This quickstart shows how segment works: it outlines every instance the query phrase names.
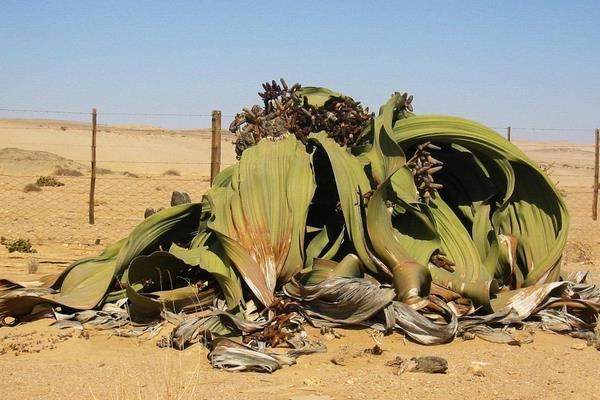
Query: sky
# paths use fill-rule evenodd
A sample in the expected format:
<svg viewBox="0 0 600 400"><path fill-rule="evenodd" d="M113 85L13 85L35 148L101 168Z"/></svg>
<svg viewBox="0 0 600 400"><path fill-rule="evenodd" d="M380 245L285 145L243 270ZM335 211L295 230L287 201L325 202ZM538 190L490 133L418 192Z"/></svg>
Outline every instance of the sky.
<svg viewBox="0 0 600 400"><path fill-rule="evenodd" d="M325 86L349 95L375 111L396 90L413 94L416 114L445 114L467 117L497 128L507 127L568 128L591 130L567 134L587 138L600 123L600 2L596 1L354 1L123 1L24 1L1 0L0 5L0 108L87 111L95 106L101 112L181 113L208 114L215 108L230 116L246 106L259 103L260 82L283 77L290 83L298 82L308 86ZM140 123L174 127L209 126L210 118L169 118L100 116L101 123ZM68 119L74 117L1 112L0 117L46 117ZM546 131L537 135L565 135L565 131Z"/></svg>

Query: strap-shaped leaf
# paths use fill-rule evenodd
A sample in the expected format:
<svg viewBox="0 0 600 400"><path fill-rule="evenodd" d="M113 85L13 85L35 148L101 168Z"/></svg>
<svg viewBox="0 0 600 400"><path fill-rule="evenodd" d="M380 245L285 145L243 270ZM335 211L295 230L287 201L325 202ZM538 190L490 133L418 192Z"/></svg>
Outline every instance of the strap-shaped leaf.
<svg viewBox="0 0 600 400"><path fill-rule="evenodd" d="M467 149L484 162L496 161L499 166L510 163L510 168L504 168L507 186L505 192L507 196L502 204L491 217L495 234L509 234L514 236L518 242L518 263L525 276L525 285L547 282L558 278L561 258L567 235L569 219L562 197L548 177L519 149L492 130L480 124L465 119L441 116L417 116L396 122L394 129L394 138L402 147L410 147L424 141L457 144Z"/></svg>
<svg viewBox="0 0 600 400"><path fill-rule="evenodd" d="M184 240L192 237L197 229L201 208L200 204L194 204L190 203L168 208L153 215L138 225L121 245L116 255L110 258L102 257L81 262L68 270L61 279L60 293L53 300L60 304L77 309L91 309L101 302L108 290L110 283L118 276L124 273L133 259L139 255L148 254L158 249L160 245L168 247L173 242Z"/></svg>
<svg viewBox="0 0 600 400"><path fill-rule="evenodd" d="M401 235L394 227L391 220L391 213L388 209L387 203L390 198L391 184L391 176L382 183L370 198L367 210L367 224L369 236L374 250L379 257L385 262L392 272L394 285L397 295L400 300L412 303L421 299L429 294L431 278L428 268L411 257L404 246ZM396 173L403 173L402 170Z"/></svg>
<svg viewBox="0 0 600 400"><path fill-rule="evenodd" d="M405 165L406 161L405 155L403 149L395 142L391 136L393 131L394 113L396 109L403 106L405 99L401 94L396 93L381 107L379 116L374 119L373 126L373 145L369 150L359 155L359 157L368 159L371 174L374 180L379 184L389 177L399 169Z"/></svg>
<svg viewBox="0 0 600 400"><path fill-rule="evenodd" d="M282 140L274 142L265 140L244 152L239 164L232 172L231 183L228 187L212 189L208 196L214 212L208 227L217 233L225 251L246 283L263 304L270 305L273 300L273 293L278 283L285 283L296 273L302 269L304 262L304 235L309 204L314 192L315 186L309 155L302 144L290 135Z"/></svg>
<svg viewBox="0 0 600 400"><path fill-rule="evenodd" d="M333 98L338 98L343 96L341 93L335 92L329 89L320 87L313 87L308 86L300 88L297 93L298 97L302 99L302 98L307 97L308 103L316 107L322 107L325 103Z"/></svg>
<svg viewBox="0 0 600 400"><path fill-rule="evenodd" d="M210 306L214 298L215 290L212 288L202 291L195 284L182 284L180 276L189 266L180 259L168 252L156 252L146 256L136 257L131 263L128 274L127 295L131 303L131 312L134 317L142 316L148 317L158 316L164 308L176 313L184 310L195 311ZM146 290L146 284L156 289L152 291Z"/></svg>
<svg viewBox="0 0 600 400"><path fill-rule="evenodd" d="M313 157L325 155L328 159L335 177L335 181L340 207L343 213L346 229L356 252L360 260L371 273L386 279L390 279L392 274L388 267L369 250L364 219L364 200L362 196L371 190L369 181L359 160L346 149L341 147L327 136L326 132L312 133L309 137L309 143L317 147L317 151L323 151L322 155L314 153Z"/></svg>
<svg viewBox="0 0 600 400"><path fill-rule="evenodd" d="M477 304L491 309L490 303L490 297L497 292L498 288L482 262L479 253L468 232L450 208L442 199L439 197L430 201L430 211L436 223L441 243L441 249L454 264L454 273L435 267L431 267L431 273L434 280L472 300Z"/></svg>
<svg viewBox="0 0 600 400"><path fill-rule="evenodd" d="M219 284L223 292L229 308L235 308L241 302L243 295L240 281L238 277L229 262L229 260L225 254L219 255L205 248L201 248L185 249L174 244L169 248L169 252L187 264L192 266L196 266L212 274Z"/></svg>
<svg viewBox="0 0 600 400"><path fill-rule="evenodd" d="M343 217L336 213L329 218L323 229L311 239L306 249L306 254L305 267L311 267L315 258L330 259L336 255L340 248L343 241L346 230L343 221Z"/></svg>

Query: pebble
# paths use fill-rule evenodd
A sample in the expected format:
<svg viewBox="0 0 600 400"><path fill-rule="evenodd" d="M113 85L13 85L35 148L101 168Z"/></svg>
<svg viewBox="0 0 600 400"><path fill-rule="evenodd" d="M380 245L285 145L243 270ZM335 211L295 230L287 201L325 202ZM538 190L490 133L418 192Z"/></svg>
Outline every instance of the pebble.
<svg viewBox="0 0 600 400"><path fill-rule="evenodd" d="M469 370L472 374L472 375L480 377L485 377L484 366L488 364L488 363L473 361L470 366Z"/></svg>
<svg viewBox="0 0 600 400"><path fill-rule="evenodd" d="M320 384L321 383L319 379L317 378L308 377L303 380L303 384L306 386L316 386Z"/></svg>
<svg viewBox="0 0 600 400"><path fill-rule="evenodd" d="M571 349L578 350L583 350L588 346L584 343L576 343L571 346Z"/></svg>

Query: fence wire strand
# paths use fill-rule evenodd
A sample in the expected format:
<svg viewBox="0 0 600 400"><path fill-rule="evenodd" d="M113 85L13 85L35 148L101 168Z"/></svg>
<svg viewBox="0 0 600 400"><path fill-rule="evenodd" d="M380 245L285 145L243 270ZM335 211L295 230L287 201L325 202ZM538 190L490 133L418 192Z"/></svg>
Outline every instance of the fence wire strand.
<svg viewBox="0 0 600 400"><path fill-rule="evenodd" d="M161 113L139 112L103 112L97 111L98 116L104 115L109 116L133 116L156 117L212 117L212 114L205 113L201 114L193 113ZM91 115L92 111L53 110L29 109L0 108L0 111L20 113L30 113L57 114L80 115ZM223 117L236 117L232 114L222 114Z"/></svg>

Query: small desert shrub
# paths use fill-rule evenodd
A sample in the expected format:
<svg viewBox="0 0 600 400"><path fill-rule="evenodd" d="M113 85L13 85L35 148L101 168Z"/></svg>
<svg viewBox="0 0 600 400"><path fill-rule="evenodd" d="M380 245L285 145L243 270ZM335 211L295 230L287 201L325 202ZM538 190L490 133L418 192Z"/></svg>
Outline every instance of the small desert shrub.
<svg viewBox="0 0 600 400"><path fill-rule="evenodd" d="M113 172L112 170L105 168L96 168L96 173L102 175L112 174Z"/></svg>
<svg viewBox="0 0 600 400"><path fill-rule="evenodd" d="M20 238L13 240L7 239L3 237L0 237L0 244L4 245L8 249L9 253L17 252L24 253L37 253L37 251L33 248L29 239L24 239Z"/></svg>
<svg viewBox="0 0 600 400"><path fill-rule="evenodd" d="M547 163L545 162L540 162L539 165L541 170L547 175L552 175L553 171L554 167L555 169L556 163L554 162Z"/></svg>
<svg viewBox="0 0 600 400"><path fill-rule="evenodd" d="M64 186L64 183L61 182L54 177L50 176L41 176L43 177L39 177L36 183L38 187L46 187L44 186L51 187L57 187Z"/></svg>
<svg viewBox="0 0 600 400"><path fill-rule="evenodd" d="M128 172L130 171L126 171L122 173L125 176L135 178L139 178L139 175L138 175L134 173Z"/></svg>
<svg viewBox="0 0 600 400"><path fill-rule="evenodd" d="M54 170L52 174L56 176L81 176L85 175L80 171L75 169L66 168L58 166L57 166Z"/></svg>
<svg viewBox="0 0 600 400"><path fill-rule="evenodd" d="M66 126L62 126L59 128L63 131L66 131L67 129L67 127Z"/></svg>
<svg viewBox="0 0 600 400"><path fill-rule="evenodd" d="M25 185L23 189L23 192L27 193L30 192L37 192L41 191L41 188L35 183L29 183Z"/></svg>
<svg viewBox="0 0 600 400"><path fill-rule="evenodd" d="M181 176L181 173L179 171L171 169L170 169L166 171L161 175L168 176Z"/></svg>

